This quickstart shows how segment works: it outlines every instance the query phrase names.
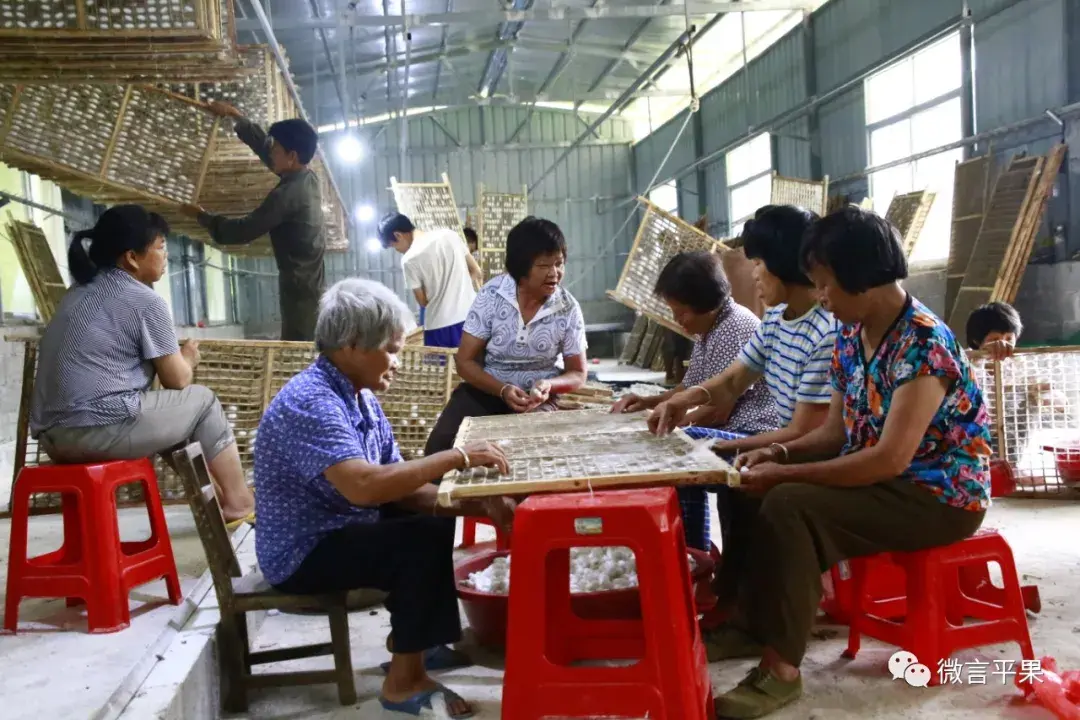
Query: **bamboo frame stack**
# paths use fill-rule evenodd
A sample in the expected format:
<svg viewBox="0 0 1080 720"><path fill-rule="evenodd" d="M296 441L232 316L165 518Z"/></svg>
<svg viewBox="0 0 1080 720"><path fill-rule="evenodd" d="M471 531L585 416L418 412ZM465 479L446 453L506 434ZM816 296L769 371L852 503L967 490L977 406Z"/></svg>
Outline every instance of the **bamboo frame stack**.
<svg viewBox="0 0 1080 720"><path fill-rule="evenodd" d="M619 487L737 483L738 473L728 464L703 446L698 446L680 429L664 437L656 437L645 428L640 417L610 414L607 410L571 410L530 415L465 418L454 441L457 448L477 439L497 443L506 453L511 472L507 477L485 468L473 468L452 473L440 483L438 497L440 504L447 505L458 499L499 496L521 496L539 493L567 492Z"/></svg>
<svg viewBox="0 0 1080 720"><path fill-rule="evenodd" d="M394 177L390 177L391 188L399 212L409 217L416 228L422 231L432 231L442 229L449 229L455 232L464 240L463 228L451 185L447 174L443 172L440 183L401 183Z"/></svg>
<svg viewBox="0 0 1080 720"><path fill-rule="evenodd" d="M824 216L828 210L828 193L829 179L826 175L823 180L817 181L785 177L778 174L774 171L772 175L771 202L775 205L794 205L802 207Z"/></svg>
<svg viewBox="0 0 1080 720"><path fill-rule="evenodd" d="M956 332L965 326L967 318L974 309L987 302L996 301L1011 303L1015 300L1044 212L1066 152L1066 145L1058 144L1045 156L1014 158L995 183L954 304L949 315L949 326Z"/></svg>
<svg viewBox="0 0 1080 720"><path fill-rule="evenodd" d="M716 252L718 242L701 230L671 214L662 210L643 197L639 197L638 201L644 209L644 215L615 289L607 293L610 298L644 315L654 322L683 336L689 337L684 329L676 323L670 309L664 301L656 297L653 291L660 273L669 260L678 253L696 251Z"/></svg>
<svg viewBox="0 0 1080 720"><path fill-rule="evenodd" d="M898 229L901 237L905 256L910 258L930 212L936 193L922 190L909 193L895 195L891 201L885 217Z"/></svg>
<svg viewBox="0 0 1080 720"><path fill-rule="evenodd" d="M503 272L505 268L506 241L510 230L528 216L527 186L523 187L523 192L519 194L487 192L481 183L477 190L478 204L477 210L479 246L485 280Z"/></svg>
<svg viewBox="0 0 1080 720"><path fill-rule="evenodd" d="M988 154L957 163L954 176L954 191L949 256L946 273L946 291L945 318L950 317L983 221L988 197L992 155Z"/></svg>
<svg viewBox="0 0 1080 720"><path fill-rule="evenodd" d="M193 382L209 387L221 403L234 433L243 466L248 473L252 472L254 446L259 422L270 402L288 381L312 362L317 354L313 344L300 342L200 339L201 362L196 369ZM394 383L379 399L404 457L409 459L421 456L427 436L448 400L456 379L454 350L408 345L398 354L399 364ZM38 357L38 338L8 337L8 341L25 343L21 398L17 424L13 479L17 479L21 467L50 463L47 455L29 435L29 417ZM155 462L161 496L165 502L186 503L181 481L159 457ZM39 511L56 511L59 507L59 497L53 494L32 497L32 506ZM119 496L121 503L141 500L141 486L134 485L125 487Z"/></svg>
<svg viewBox="0 0 1080 720"><path fill-rule="evenodd" d="M22 83L118 84L237 78L248 72L233 51L235 25L231 0L95 0L0 0L0 81Z"/></svg>
<svg viewBox="0 0 1080 720"><path fill-rule="evenodd" d="M0 85L0 161L53 181L75 193L106 203L130 202L172 205L195 202L201 190L221 119L211 116L199 102L150 85L109 86L105 85Z"/></svg>
<svg viewBox="0 0 1080 720"><path fill-rule="evenodd" d="M38 313L43 323L49 323L67 291L66 285L42 229L31 223L11 219L7 226L7 234L12 243L26 279L30 287Z"/></svg>

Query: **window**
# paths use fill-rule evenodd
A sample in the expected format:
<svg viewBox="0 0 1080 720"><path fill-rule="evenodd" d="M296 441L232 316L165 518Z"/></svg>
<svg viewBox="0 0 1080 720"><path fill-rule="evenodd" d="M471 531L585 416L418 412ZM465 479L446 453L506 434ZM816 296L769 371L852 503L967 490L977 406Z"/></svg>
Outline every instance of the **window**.
<svg viewBox="0 0 1080 720"><path fill-rule="evenodd" d="M750 219L759 208L770 203L772 182L772 151L769 133L762 133L726 154L725 162L728 190L730 227L729 234L733 237L741 233L742 227L746 220Z"/></svg>
<svg viewBox="0 0 1080 720"><path fill-rule="evenodd" d="M228 321L227 303L229 294L226 273L228 262L223 253L218 249L206 246L204 250L205 265L206 319L210 324L220 324Z"/></svg>
<svg viewBox="0 0 1080 720"><path fill-rule="evenodd" d="M962 113L960 96L962 81L960 34L952 35L902 60L867 79L865 89L870 165L877 166L897 161L962 139ZM948 259L955 164L964 158L960 148L902 164L870 174L870 187L875 211L884 214L895 195L920 190L933 191L936 196L929 216L909 260L914 263L934 263Z"/></svg>
<svg viewBox="0 0 1080 720"><path fill-rule="evenodd" d="M679 211L678 202L678 191L676 181L671 181L662 185L656 187L648 193L648 198L651 203L664 211L677 216Z"/></svg>

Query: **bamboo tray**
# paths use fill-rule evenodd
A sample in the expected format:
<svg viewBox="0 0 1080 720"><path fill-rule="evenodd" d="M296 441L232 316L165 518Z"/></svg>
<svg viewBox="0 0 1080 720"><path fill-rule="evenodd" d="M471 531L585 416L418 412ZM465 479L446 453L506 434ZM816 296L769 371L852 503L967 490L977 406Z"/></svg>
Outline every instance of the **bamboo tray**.
<svg viewBox="0 0 1080 720"><path fill-rule="evenodd" d="M504 271L507 236L514 227L528 216L527 185L521 194L487 192L481 183L478 189L478 226L477 231L482 260L481 264L486 280Z"/></svg>
<svg viewBox="0 0 1080 720"><path fill-rule="evenodd" d="M656 296L653 291L660 273L673 256L682 252L702 251L713 252L717 250L718 242L699 229L673 215L662 210L644 198L639 197L638 201L644 209L644 215L615 290L608 292L609 297L671 330L689 338L685 330L676 323L670 309L664 301Z"/></svg>
<svg viewBox="0 0 1080 720"><path fill-rule="evenodd" d="M930 212L936 193L928 191L916 191L894 196L886 213L886 218L896 226L901 236L905 256L909 258L913 251Z"/></svg>
<svg viewBox="0 0 1080 720"><path fill-rule="evenodd" d="M192 203L198 197L221 119L209 115L201 103L149 85L106 86L102 85L0 85L0 161L47 178L76 193L99 201L113 195L145 202Z"/></svg>
<svg viewBox="0 0 1080 720"><path fill-rule="evenodd" d="M443 172L441 183L399 183L395 177L390 178L392 192L399 212L409 217L416 228L423 231L432 231L442 229L449 229L455 232L464 240L463 228L448 176Z"/></svg>
<svg viewBox="0 0 1080 720"><path fill-rule="evenodd" d="M651 435L641 415L613 415L604 410L570 410L554 412L464 419L456 439L457 448L481 438L497 444L506 452L511 473L504 477L495 470L475 468L451 474L439 484L439 504L448 505L459 499L499 496L518 496L539 493L591 491L595 489L652 485L709 485L721 483L738 484L738 472L700 443L696 443L680 430L662 438Z"/></svg>
<svg viewBox="0 0 1080 720"><path fill-rule="evenodd" d="M774 171L772 176L771 203L775 205L793 205L805 208L823 216L827 213L828 201L828 175L822 181L817 181L785 177L779 175Z"/></svg>

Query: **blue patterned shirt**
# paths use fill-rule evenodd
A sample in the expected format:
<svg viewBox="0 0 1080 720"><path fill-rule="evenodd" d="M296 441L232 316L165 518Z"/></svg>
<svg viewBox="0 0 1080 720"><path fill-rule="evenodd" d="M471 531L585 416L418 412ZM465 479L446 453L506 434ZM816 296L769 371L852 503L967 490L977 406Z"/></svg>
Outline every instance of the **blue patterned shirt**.
<svg viewBox="0 0 1080 720"><path fill-rule="evenodd" d="M557 377L561 373L556 364L557 359L583 354L586 350L585 325L580 305L567 290L560 286L526 325L523 321L517 298L517 284L509 274L502 274L492 279L481 288L466 318L463 331L485 342L484 371L503 383L510 383L528 391L536 381Z"/></svg>
<svg viewBox="0 0 1080 720"><path fill-rule="evenodd" d="M259 565L267 581L274 586L288 580L323 537L349 524L378 522L379 508L354 506L325 478L326 469L354 457L372 464L391 464L402 460L390 425L377 399L366 389L358 396L349 380L322 355L314 363L291 379L273 399L260 422L254 450L257 518L256 551Z"/></svg>

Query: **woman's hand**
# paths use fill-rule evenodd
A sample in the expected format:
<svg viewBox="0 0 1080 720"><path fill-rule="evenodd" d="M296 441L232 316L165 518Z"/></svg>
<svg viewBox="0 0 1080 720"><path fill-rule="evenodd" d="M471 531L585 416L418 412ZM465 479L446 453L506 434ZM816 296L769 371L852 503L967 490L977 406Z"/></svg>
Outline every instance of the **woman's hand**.
<svg viewBox="0 0 1080 720"><path fill-rule="evenodd" d="M197 340L193 339L189 339L183 343L180 349L181 354L193 370L197 367L201 360L201 354L199 350L199 344Z"/></svg>
<svg viewBox="0 0 1080 720"><path fill-rule="evenodd" d="M614 414L639 412L649 409L644 399L633 393L629 393L621 397L612 407L610 412Z"/></svg>
<svg viewBox="0 0 1080 720"><path fill-rule="evenodd" d="M235 119L239 119L243 117L242 113L232 105L221 101L211 101L208 105L208 109L214 114L220 117L230 117Z"/></svg>
<svg viewBox="0 0 1080 720"><path fill-rule="evenodd" d="M658 404L649 417L647 421L649 429L652 433L658 436L665 436L681 424L686 414L686 408L669 400Z"/></svg>
<svg viewBox="0 0 1080 720"><path fill-rule="evenodd" d="M532 411L549 400L551 392L551 383L547 380L541 380L534 384L532 390L528 393L529 403L528 411Z"/></svg>
<svg viewBox="0 0 1080 720"><path fill-rule="evenodd" d="M737 456L732 463L735 468L751 468L764 463L778 463L779 459L776 448L772 446L765 448L761 448L745 452ZM714 445L712 449L716 450L718 446Z"/></svg>
<svg viewBox="0 0 1080 720"><path fill-rule="evenodd" d="M501 448L487 441L475 441L467 444L460 449L468 456L469 467L482 467L497 468L501 474L509 474L509 467L507 459Z"/></svg>
<svg viewBox="0 0 1080 720"><path fill-rule="evenodd" d="M527 412L531 407L529 394L515 385L508 384L504 385L500 393L500 397L514 412L521 413Z"/></svg>
<svg viewBox="0 0 1080 720"><path fill-rule="evenodd" d="M1001 361L1012 357L1015 350L1015 345L1005 340L997 340L984 344L982 348L990 358L997 361Z"/></svg>
<svg viewBox="0 0 1080 720"><path fill-rule="evenodd" d="M490 498L484 498L481 502L481 506L486 516L508 535L512 532L513 520L517 505L516 501L508 497L492 497Z"/></svg>
<svg viewBox="0 0 1080 720"><path fill-rule="evenodd" d="M739 489L758 496L763 495L776 486L786 481L786 467L773 462L761 462L749 468L744 468L740 473L740 482Z"/></svg>

